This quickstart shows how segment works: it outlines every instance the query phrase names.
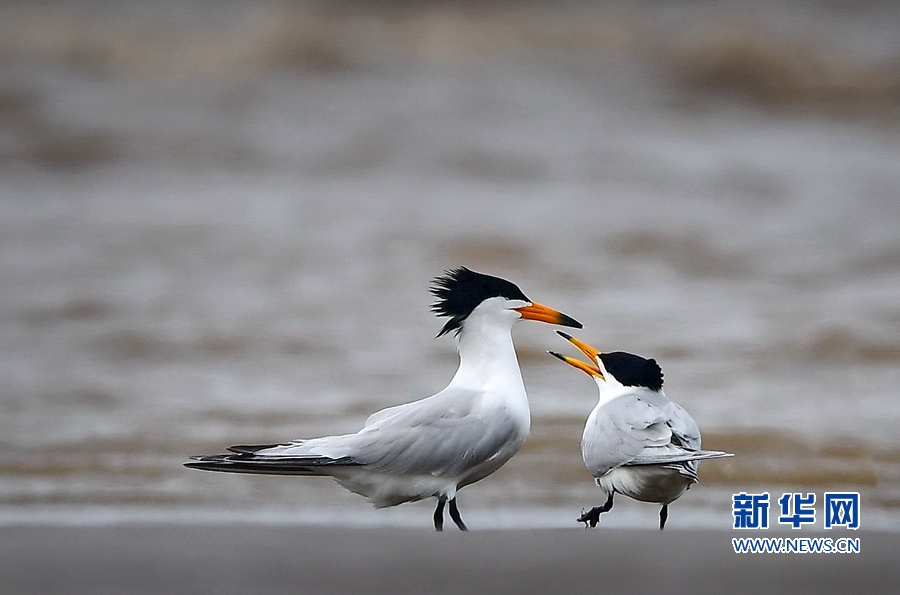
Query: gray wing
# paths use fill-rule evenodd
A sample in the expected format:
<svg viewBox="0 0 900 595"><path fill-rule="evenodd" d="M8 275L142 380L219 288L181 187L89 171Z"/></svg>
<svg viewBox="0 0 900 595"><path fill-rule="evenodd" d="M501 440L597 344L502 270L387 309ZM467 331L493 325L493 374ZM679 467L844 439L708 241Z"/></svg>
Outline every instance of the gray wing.
<svg viewBox="0 0 900 595"><path fill-rule="evenodd" d="M445 398L423 401L367 425L357 436L357 444L351 459L367 468L394 473L457 476L476 465L487 461L497 456L518 438L518 428L511 416L504 410L485 416L475 415L472 406L478 393L464 394L456 392L450 399L453 405L445 406Z"/></svg>
<svg viewBox="0 0 900 595"><path fill-rule="evenodd" d="M475 415L474 409L480 393L476 391L446 390L429 398L383 410L372 415L359 433L303 440L277 445L231 447L233 454L202 458L188 465L199 468L247 472L297 474L328 474L328 467L362 466L368 469L398 474L415 474L452 477L461 474L473 466L499 456L504 449L519 438L519 431L513 419L505 412L484 416ZM223 468L226 462L231 468Z"/></svg>
<svg viewBox="0 0 900 595"><path fill-rule="evenodd" d="M589 418L584 433L582 443L582 451L585 464L595 477L600 477L612 469L629 463L648 447L663 446L671 442L672 432L667 425L668 417L662 409L634 395L624 395L595 409Z"/></svg>
<svg viewBox="0 0 900 595"><path fill-rule="evenodd" d="M641 465L658 464L667 465L683 474L696 480L700 461L707 459L734 456L721 451L709 451L701 449L701 436L698 426L691 416L678 404L668 400L664 395L655 395L660 400L653 402L663 409L668 417L667 424L672 433L671 443L661 448L647 448L632 460L631 465Z"/></svg>
<svg viewBox="0 0 900 595"><path fill-rule="evenodd" d="M700 460L732 455L718 451L705 451L700 448L701 441L698 427L689 414L678 405L666 399L664 395L624 395L596 409L588 421L582 443L582 448L585 464L595 477L600 477L612 469L625 465L669 465L690 477L696 478L697 468Z"/></svg>
<svg viewBox="0 0 900 595"><path fill-rule="evenodd" d="M696 481L699 462L706 459L734 456L726 452L702 450L699 430L695 422L685 410L661 394L647 395L632 394L620 397L598 408L589 420L582 446L585 463L596 478L619 466L660 465L677 471L684 476Z"/></svg>
<svg viewBox="0 0 900 595"><path fill-rule="evenodd" d="M696 423L690 415L679 405L673 402L669 401L669 419L668 424L672 431L673 435L673 442L683 447L688 450L701 450L701 438L699 429Z"/></svg>

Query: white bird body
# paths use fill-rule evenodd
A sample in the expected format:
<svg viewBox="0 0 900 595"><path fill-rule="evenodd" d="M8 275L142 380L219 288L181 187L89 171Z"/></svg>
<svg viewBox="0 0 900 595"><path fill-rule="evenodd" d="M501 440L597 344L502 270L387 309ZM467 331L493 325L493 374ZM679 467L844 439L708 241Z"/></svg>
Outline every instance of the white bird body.
<svg viewBox="0 0 900 595"><path fill-rule="evenodd" d="M583 460L598 486L609 496L606 505L594 508L580 519L595 525L599 522L599 514L612 508L612 497L616 492L637 500L662 504L660 529L664 528L668 506L699 480L697 472L701 460L731 456L726 452L702 450L700 432L694 419L681 407L667 398L662 389L662 372L655 361L621 353L604 354L570 336L560 333L593 359L594 366L554 353L559 358L591 375L599 389L599 400L586 421L581 444ZM617 374L636 380L624 384L618 379ZM636 383L647 382L647 387Z"/></svg>
<svg viewBox="0 0 900 595"><path fill-rule="evenodd" d="M594 477L598 486L608 494L617 492L640 501L668 504L680 497L697 480L698 460L720 456L700 450L701 438L696 423L684 409L667 399L663 393L640 388L619 386L623 389L620 395L597 405L588 417L582 440L582 453L585 464ZM613 393L615 381L604 382L597 379L598 386L602 384L601 395Z"/></svg>
<svg viewBox="0 0 900 595"><path fill-rule="evenodd" d="M420 400L388 408L372 414L357 433L294 441L286 444L230 447L230 454L197 457L185 465L206 470L269 474L330 476L348 490L366 497L375 507L386 507L436 496L435 527L441 531L444 502L449 501L451 517L465 531L455 503L458 489L485 478L505 464L521 447L530 433L530 410L511 335L513 325L523 317L573 326L580 325L569 317L528 300L512 283L459 268L444 278L447 285L456 280L451 275L477 275L488 279L488 291L497 283L506 294L483 297L467 288L463 299L477 304L457 312L441 303L439 312L454 316L441 333L457 329L460 366L448 386L436 394ZM455 294L448 297L438 289L435 294L448 300L459 299Z"/></svg>
<svg viewBox="0 0 900 595"><path fill-rule="evenodd" d="M313 466L297 470L297 474L330 475L346 488L367 498L377 507L386 507L430 497L455 498L457 489L490 475L510 459L522 446L530 432L530 410L511 336L512 325L519 316L500 316L501 324L485 324L493 318L478 311L493 311L495 305L489 300L474 310L466 324L466 332L459 337L460 367L448 386L438 393L424 399L384 409L369 416L363 428L358 433L297 441L254 451L255 456L300 463L306 458L354 461L352 466Z"/></svg>

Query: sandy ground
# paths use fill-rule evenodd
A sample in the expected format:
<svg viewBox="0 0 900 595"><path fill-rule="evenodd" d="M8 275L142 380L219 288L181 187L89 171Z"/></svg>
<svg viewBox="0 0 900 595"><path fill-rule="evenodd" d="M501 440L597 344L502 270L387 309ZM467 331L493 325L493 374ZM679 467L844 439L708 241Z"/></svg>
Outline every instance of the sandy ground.
<svg viewBox="0 0 900 595"><path fill-rule="evenodd" d="M90 594L199 593L209 594L430 593L629 593L896 593L900 572L896 557L900 535L860 531L829 535L860 537L859 554L734 554L730 539L741 532L720 532L585 530L475 531L468 533L382 528L364 529L252 525L156 525L67 526L11 526L0 529L0 592L7 594ZM768 532L756 536L830 536L815 532Z"/></svg>

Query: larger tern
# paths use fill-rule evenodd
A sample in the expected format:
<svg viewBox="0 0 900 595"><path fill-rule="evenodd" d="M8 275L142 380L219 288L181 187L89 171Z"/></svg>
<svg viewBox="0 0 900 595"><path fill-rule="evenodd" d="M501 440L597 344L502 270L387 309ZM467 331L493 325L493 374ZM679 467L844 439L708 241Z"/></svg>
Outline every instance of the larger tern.
<svg viewBox="0 0 900 595"><path fill-rule="evenodd" d="M366 497L377 509L433 497L438 500L433 518L435 530L442 531L444 505L449 503L449 514L460 530L468 530L460 516L456 500L458 489L485 478L506 463L520 448L530 433L530 410L511 335L513 324L522 318L581 329L582 324L564 314L528 299L515 283L460 267L435 279L431 291L437 300L431 311L449 318L437 337L454 332L458 338L459 367L447 388L424 399L384 409L369 416L363 428L356 433L276 444L228 447L229 453L194 457L185 466L210 471L287 475L330 476L346 489Z"/></svg>
<svg viewBox="0 0 900 595"><path fill-rule="evenodd" d="M683 408L668 399L663 392L663 372L655 360L624 352L603 353L571 336L557 331L590 358L591 364L553 352L549 353L592 376L599 389L599 401L587 419L582 440L582 453L585 464L592 474L596 483L608 496L606 503L583 514L578 520L596 526L600 520L600 515L612 509L614 493L620 493L639 501L661 504L659 529L664 529L668 515L668 505L677 499L693 484L699 481L697 473L700 460L732 456L727 452L702 450L700 433L697 424Z"/></svg>

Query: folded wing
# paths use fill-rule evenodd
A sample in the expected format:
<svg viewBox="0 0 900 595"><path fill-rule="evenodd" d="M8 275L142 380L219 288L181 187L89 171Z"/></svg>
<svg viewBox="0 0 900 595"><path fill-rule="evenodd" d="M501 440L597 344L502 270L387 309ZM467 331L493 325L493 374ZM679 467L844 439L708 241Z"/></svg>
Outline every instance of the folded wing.
<svg viewBox="0 0 900 595"><path fill-rule="evenodd" d="M717 451L704 451L700 449L700 434L695 423L683 408L663 397L652 401L636 395L624 395L598 408L588 421L582 444L585 463L595 477L600 477L616 467L628 465L678 465L684 468L688 475L696 476L696 461L732 455Z"/></svg>
<svg viewBox="0 0 900 595"><path fill-rule="evenodd" d="M332 475L336 468L360 467L367 470L400 475L422 475L454 477L465 473L478 465L499 456L516 441L517 426L509 415L493 413L482 417L476 409L477 393L456 390L451 395L444 391L427 399L387 409L372 415L358 433L297 441L278 445L232 446L227 454L196 457L185 465L195 468L217 471L272 474L309 475Z"/></svg>

